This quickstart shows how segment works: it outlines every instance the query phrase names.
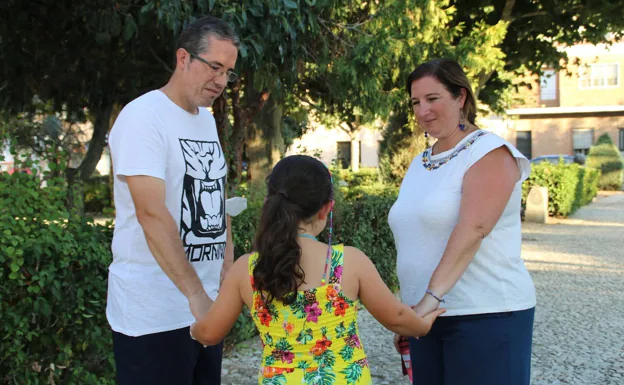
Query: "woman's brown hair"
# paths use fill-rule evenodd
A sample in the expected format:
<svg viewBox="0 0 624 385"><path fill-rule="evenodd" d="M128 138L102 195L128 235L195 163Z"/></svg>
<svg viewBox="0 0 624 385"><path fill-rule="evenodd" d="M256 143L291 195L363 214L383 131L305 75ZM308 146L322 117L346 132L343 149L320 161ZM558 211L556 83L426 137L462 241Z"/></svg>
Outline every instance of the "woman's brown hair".
<svg viewBox="0 0 624 385"><path fill-rule="evenodd" d="M427 76L431 76L438 80L455 98L461 97L461 89L466 89L466 99L462 109L464 117L472 124L475 125L476 111L476 100L470 83L465 73L457 61L449 59L435 59L419 65L407 78L406 87L407 93L411 96L411 87L413 82Z"/></svg>

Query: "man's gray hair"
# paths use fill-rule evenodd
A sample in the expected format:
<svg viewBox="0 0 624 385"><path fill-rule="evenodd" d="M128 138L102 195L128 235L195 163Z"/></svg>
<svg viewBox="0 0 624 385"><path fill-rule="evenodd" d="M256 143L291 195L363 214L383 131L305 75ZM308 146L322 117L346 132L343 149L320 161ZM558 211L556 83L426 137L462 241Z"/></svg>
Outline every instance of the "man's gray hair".
<svg viewBox="0 0 624 385"><path fill-rule="evenodd" d="M221 19L211 16L205 16L190 23L183 31L180 35L177 43L176 50L182 48L191 53L196 54L200 54L205 52L209 49L207 37L211 36L219 40L231 41L235 46L239 47L239 38L231 26Z"/></svg>

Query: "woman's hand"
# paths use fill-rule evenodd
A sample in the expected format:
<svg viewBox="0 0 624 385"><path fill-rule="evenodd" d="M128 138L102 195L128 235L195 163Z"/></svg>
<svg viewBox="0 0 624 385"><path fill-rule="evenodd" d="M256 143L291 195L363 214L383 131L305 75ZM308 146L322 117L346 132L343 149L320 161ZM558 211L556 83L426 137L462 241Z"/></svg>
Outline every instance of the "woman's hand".
<svg viewBox="0 0 624 385"><path fill-rule="evenodd" d="M432 296L428 294L425 294L418 304L412 307L419 316L424 317L439 308L440 302Z"/></svg>
<svg viewBox="0 0 624 385"><path fill-rule="evenodd" d="M424 320L428 326L427 330L426 331L423 335L423 336L429 333L437 317L446 312L446 309L442 308L439 308L429 313L423 317Z"/></svg>

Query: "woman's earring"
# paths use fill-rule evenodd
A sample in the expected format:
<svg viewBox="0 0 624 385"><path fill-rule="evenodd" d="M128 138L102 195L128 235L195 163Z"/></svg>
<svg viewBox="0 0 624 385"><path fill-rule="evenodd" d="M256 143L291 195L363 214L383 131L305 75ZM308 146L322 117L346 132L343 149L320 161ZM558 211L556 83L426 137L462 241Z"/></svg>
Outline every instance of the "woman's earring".
<svg viewBox="0 0 624 385"><path fill-rule="evenodd" d="M460 110L460 117L459 128L461 131L465 131L466 129L465 119L464 117L463 110Z"/></svg>
<svg viewBox="0 0 624 385"><path fill-rule="evenodd" d="M428 138L428 134L425 130L424 132L424 137L427 138Z"/></svg>

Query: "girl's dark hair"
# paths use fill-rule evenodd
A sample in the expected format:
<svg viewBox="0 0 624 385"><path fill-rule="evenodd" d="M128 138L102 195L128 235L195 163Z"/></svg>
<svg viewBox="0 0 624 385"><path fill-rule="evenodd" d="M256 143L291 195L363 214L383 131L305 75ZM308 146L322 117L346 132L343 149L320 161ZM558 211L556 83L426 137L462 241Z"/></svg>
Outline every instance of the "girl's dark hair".
<svg viewBox="0 0 624 385"><path fill-rule="evenodd" d="M255 236L254 248L259 256L253 272L255 289L268 293L266 301L271 302L274 298L289 305L294 301L299 285L305 281L305 275L300 265L301 249L297 241L300 221L310 220L326 204L331 201L333 190L330 171L323 163L316 159L305 155L292 155L284 158L277 163L266 180L268 192L261 214L260 223Z"/></svg>
<svg viewBox="0 0 624 385"><path fill-rule="evenodd" d="M413 82L427 76L432 76L444 85L444 87L456 98L461 97L461 89L466 89L466 99L462 110L465 117L471 124L475 125L476 111L476 102L471 85L465 73L457 61L449 59L435 59L419 65L407 78L406 87L407 93L411 96L411 87Z"/></svg>

